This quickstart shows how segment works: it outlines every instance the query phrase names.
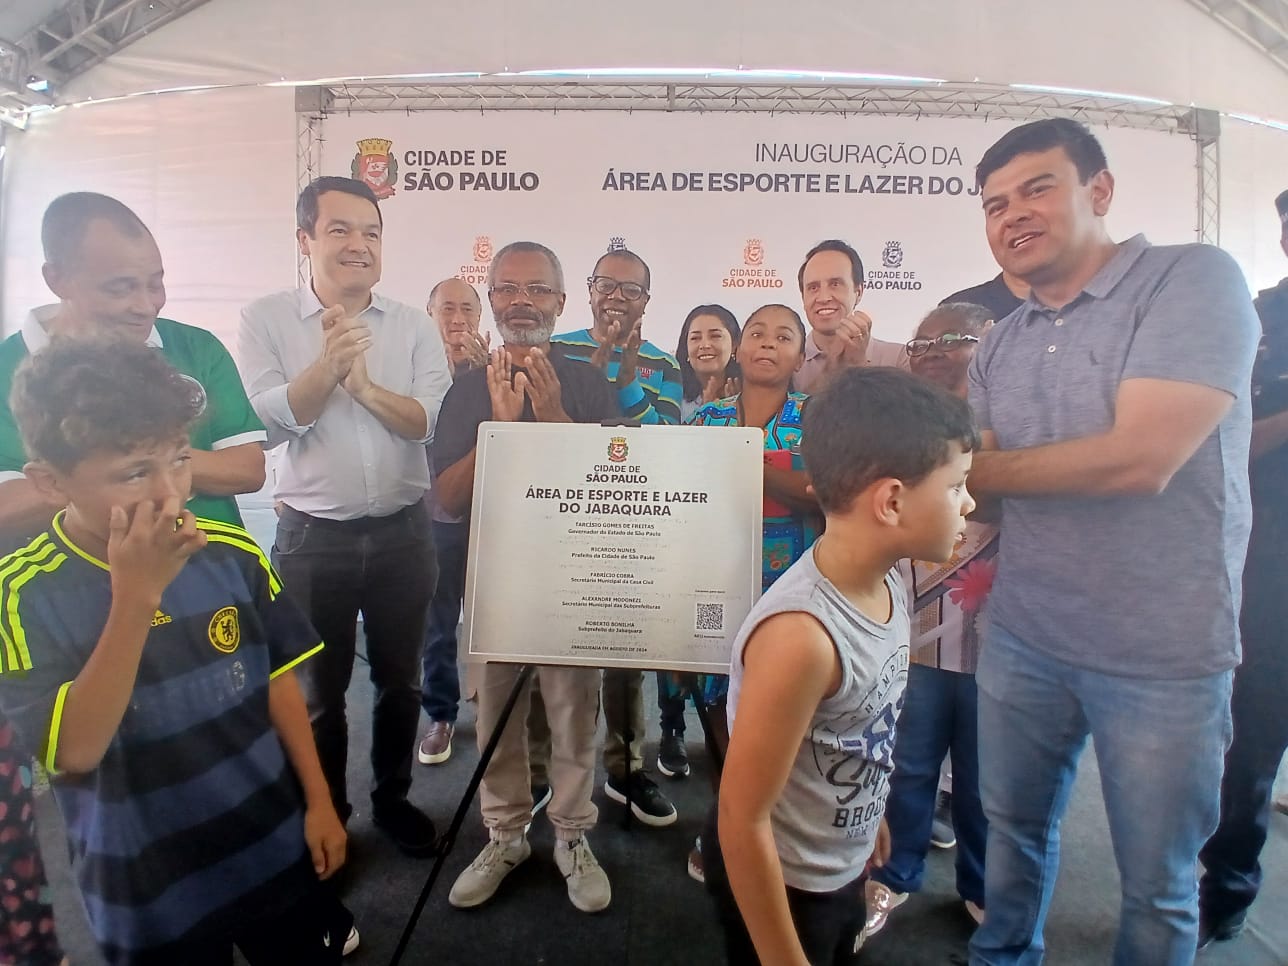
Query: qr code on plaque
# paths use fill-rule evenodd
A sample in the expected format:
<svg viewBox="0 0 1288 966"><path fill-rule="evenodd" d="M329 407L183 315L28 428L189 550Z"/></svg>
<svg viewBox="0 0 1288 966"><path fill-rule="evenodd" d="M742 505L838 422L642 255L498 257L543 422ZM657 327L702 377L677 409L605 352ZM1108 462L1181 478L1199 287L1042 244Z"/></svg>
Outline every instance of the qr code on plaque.
<svg viewBox="0 0 1288 966"><path fill-rule="evenodd" d="M724 603L714 603L698 602L695 606L695 631L723 632L725 628Z"/></svg>

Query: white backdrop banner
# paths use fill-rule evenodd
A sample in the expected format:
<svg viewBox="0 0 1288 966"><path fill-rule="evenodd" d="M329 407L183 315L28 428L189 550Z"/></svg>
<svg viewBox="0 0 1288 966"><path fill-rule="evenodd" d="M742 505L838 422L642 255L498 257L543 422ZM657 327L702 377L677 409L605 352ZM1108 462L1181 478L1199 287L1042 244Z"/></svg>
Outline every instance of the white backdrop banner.
<svg viewBox="0 0 1288 966"><path fill-rule="evenodd" d="M673 351L684 316L697 304L727 305L741 321L759 305L777 301L801 309L796 276L803 254L822 238L841 237L860 251L869 280L860 306L874 318L874 335L892 341L906 340L923 314L950 292L991 278L997 271L986 244L972 172L983 151L1014 124L966 120L853 117L822 115L495 112L488 114L435 112L418 114L369 113L329 117L325 120L321 172L362 177L378 189L386 222L383 292L421 306L437 280L455 275L475 284L484 296L489 259L505 243L523 238L548 244L563 261L569 295L560 330L578 329L590 324L585 281L600 254L624 246L642 255L652 270L652 297L645 316L645 337ZM1100 129L1119 188L1109 222L1119 238L1144 230L1155 243L1194 240L1196 192L1193 144L1185 137L1137 130Z"/></svg>

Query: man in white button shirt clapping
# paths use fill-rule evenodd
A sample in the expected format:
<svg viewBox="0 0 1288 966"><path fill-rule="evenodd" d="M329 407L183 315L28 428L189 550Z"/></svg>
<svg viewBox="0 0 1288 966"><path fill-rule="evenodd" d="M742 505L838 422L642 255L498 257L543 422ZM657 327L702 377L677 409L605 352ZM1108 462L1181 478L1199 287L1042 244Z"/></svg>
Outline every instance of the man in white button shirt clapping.
<svg viewBox="0 0 1288 966"><path fill-rule="evenodd" d="M374 193L360 181L322 176L303 189L297 203L297 239L311 269L310 285L261 298L244 309L238 343L249 396L268 432L270 445L287 444L279 463L275 496L282 507L272 556L289 594L304 607L327 647L302 670L318 750L338 812L344 820L352 813L345 780L348 736L344 696L353 670L357 616L362 613L372 683L376 690L372 728L373 820L406 854L432 855L436 837L433 822L407 801L420 704L420 664L429 604L436 576L428 515L421 498L430 483L424 445L432 438L440 405L451 382L440 333L424 311L385 298L371 290L380 279L383 220Z"/></svg>

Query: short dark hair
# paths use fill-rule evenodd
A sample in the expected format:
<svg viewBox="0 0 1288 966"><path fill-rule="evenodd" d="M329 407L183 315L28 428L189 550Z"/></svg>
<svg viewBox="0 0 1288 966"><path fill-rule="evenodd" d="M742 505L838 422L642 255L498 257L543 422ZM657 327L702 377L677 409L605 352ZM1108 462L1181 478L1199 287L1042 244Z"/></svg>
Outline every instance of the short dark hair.
<svg viewBox="0 0 1288 966"><path fill-rule="evenodd" d="M927 313L918 325L918 329L932 318L942 315L950 314L958 318L963 326L969 330L968 334L981 332L989 321L996 321L995 314L992 310L978 304L965 302L946 302L938 305Z"/></svg>
<svg viewBox="0 0 1288 966"><path fill-rule="evenodd" d="M198 381L172 368L155 349L125 339L56 339L21 365L15 377L10 402L28 456L40 460L63 472L71 472L81 461L96 452L125 452L140 444L164 440L186 431L205 408L205 393Z"/></svg>
<svg viewBox="0 0 1288 966"><path fill-rule="evenodd" d="M675 354L680 369L682 381L682 398L686 400L696 399L702 394L703 388L693 370L688 351L688 336L692 323L696 318L706 315L719 319L730 335L734 354L735 354L741 337L741 327L732 312L724 306L716 304L698 305L687 314L680 331ZM732 378L738 375L738 365L732 354L726 368L726 378Z"/></svg>
<svg viewBox="0 0 1288 966"><path fill-rule="evenodd" d="M596 262L591 275L597 274L599 266L604 259L612 257L624 257L633 260L639 264L643 270L644 276L644 287L647 294L651 289L651 272L648 265L642 257L633 251L625 248L606 251Z"/></svg>
<svg viewBox="0 0 1288 966"><path fill-rule="evenodd" d="M556 280L558 293L567 293L562 265L556 254L548 247L540 243L529 241L517 241L507 244L495 253L488 267L487 282L489 292L493 288L497 266L510 254L515 253L541 254L545 256L551 267Z"/></svg>
<svg viewBox="0 0 1288 966"><path fill-rule="evenodd" d="M986 150L976 168L976 188L982 188L988 177L1019 155L1042 152L1058 147L1062 148L1076 167L1080 182L1084 184L1094 176L1109 166L1101 144L1085 125L1071 118L1048 118L1019 126L1009 131Z"/></svg>
<svg viewBox="0 0 1288 966"><path fill-rule="evenodd" d="M981 441L971 409L965 401L943 389L903 371L888 367L847 368L808 400L804 410L801 452L819 502L825 512L840 512L850 506L855 497L880 479L896 478L913 487L949 459L949 443L958 442L965 451L976 451Z"/></svg>
<svg viewBox="0 0 1288 966"><path fill-rule="evenodd" d="M135 238L150 234L146 225L127 205L112 197L94 192L83 191L63 194L50 203L42 217L41 240L45 263L57 268L65 268L76 255L89 225L96 220L105 220L123 234Z"/></svg>
<svg viewBox="0 0 1288 966"><path fill-rule="evenodd" d="M356 179L339 176L321 176L311 181L299 194L296 207L296 215L297 227L305 232L310 237L314 237L319 210L319 199L322 194L333 191L345 193L367 200L376 208L379 223L383 228L383 218L376 195L369 185Z"/></svg>
<svg viewBox="0 0 1288 966"><path fill-rule="evenodd" d="M842 253L848 258L851 264L851 273L853 282L856 288L863 288L865 276L863 263L857 251L846 242L838 239L828 239L819 243L807 252L798 270L798 289L803 293L803 276L806 266L811 258L820 253L830 251Z"/></svg>
<svg viewBox="0 0 1288 966"><path fill-rule="evenodd" d="M1278 195L1275 200L1275 206L1281 222L1288 224L1288 189Z"/></svg>

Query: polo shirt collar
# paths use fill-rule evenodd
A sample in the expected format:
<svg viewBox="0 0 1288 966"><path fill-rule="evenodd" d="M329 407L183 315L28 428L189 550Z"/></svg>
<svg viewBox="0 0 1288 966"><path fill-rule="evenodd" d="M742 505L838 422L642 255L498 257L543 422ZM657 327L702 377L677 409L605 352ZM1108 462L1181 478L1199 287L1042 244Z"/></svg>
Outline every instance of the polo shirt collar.
<svg viewBox="0 0 1288 966"><path fill-rule="evenodd" d="M812 328L805 342L805 360L809 361L821 355L823 351L816 343Z"/></svg>
<svg viewBox="0 0 1288 966"><path fill-rule="evenodd" d="M301 287L298 291L298 301L300 316L302 320L310 318L321 313L324 309L310 282L310 284ZM382 295L372 290L370 305L364 311L374 310L384 314L388 309L388 302Z"/></svg>
<svg viewBox="0 0 1288 966"><path fill-rule="evenodd" d="M61 307L59 303L53 303L34 308L28 312L20 330L28 353L34 354L44 348L50 341L50 336L46 327L58 314ZM163 349L163 341L155 323L144 344L156 349Z"/></svg>
<svg viewBox="0 0 1288 966"><path fill-rule="evenodd" d="M1116 252L1110 259L1083 288L1083 293L1093 298L1102 299L1107 298L1151 245L1143 234L1139 233L1118 244ZM1021 321L1031 321L1036 314L1057 311L1064 307L1049 307L1038 301L1035 293L1031 291L1021 308Z"/></svg>

